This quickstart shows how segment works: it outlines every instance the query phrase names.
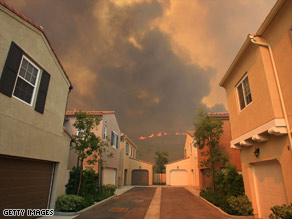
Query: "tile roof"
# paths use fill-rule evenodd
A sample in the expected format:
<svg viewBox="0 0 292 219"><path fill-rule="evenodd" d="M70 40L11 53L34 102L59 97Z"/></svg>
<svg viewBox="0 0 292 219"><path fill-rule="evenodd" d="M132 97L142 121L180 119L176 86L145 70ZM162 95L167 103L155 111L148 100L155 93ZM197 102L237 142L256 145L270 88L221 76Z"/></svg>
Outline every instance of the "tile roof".
<svg viewBox="0 0 292 219"><path fill-rule="evenodd" d="M210 117L223 118L229 118L229 113L227 112L214 112L212 113L208 113L209 118Z"/></svg>
<svg viewBox="0 0 292 219"><path fill-rule="evenodd" d="M184 158L170 162L164 165L168 165L171 164L185 160L190 158L191 157L186 157Z"/></svg>
<svg viewBox="0 0 292 219"><path fill-rule="evenodd" d="M2 0L0 0L0 5L4 6L6 8L22 19L30 24L36 28L40 31L41 31L44 36L46 39L56 58L64 73L70 84L70 89L74 88L73 87L71 82L67 74L66 73L64 68L53 47L46 34L43 27L37 24L27 17L18 11L13 8L13 7L9 5L5 2Z"/></svg>
<svg viewBox="0 0 292 219"><path fill-rule="evenodd" d="M187 131L186 133L190 135L192 137L194 137L194 131Z"/></svg>
<svg viewBox="0 0 292 219"><path fill-rule="evenodd" d="M63 130L72 140L73 138L73 137L68 130L64 127L63 126Z"/></svg>
<svg viewBox="0 0 292 219"><path fill-rule="evenodd" d="M66 116L71 116L75 115L76 112L85 112L86 114L93 115L98 115L111 114L115 114L115 111L94 111L78 110L74 109L73 111L67 110L66 112Z"/></svg>
<svg viewBox="0 0 292 219"><path fill-rule="evenodd" d="M136 160L136 161L144 163L149 164L153 166L154 166L154 163L149 162L141 160L135 158L129 157L129 159Z"/></svg>

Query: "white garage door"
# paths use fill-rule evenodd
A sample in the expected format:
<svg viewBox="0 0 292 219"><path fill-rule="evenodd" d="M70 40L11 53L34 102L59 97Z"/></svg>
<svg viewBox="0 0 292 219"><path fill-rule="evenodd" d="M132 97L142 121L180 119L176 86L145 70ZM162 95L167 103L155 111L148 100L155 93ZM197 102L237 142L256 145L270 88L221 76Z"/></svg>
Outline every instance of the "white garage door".
<svg viewBox="0 0 292 219"><path fill-rule="evenodd" d="M104 168L103 171L103 184L109 184L116 185L116 169L110 168Z"/></svg>
<svg viewBox="0 0 292 219"><path fill-rule="evenodd" d="M258 208L259 210L259 218L269 218L269 214L271 213L270 208L277 205L287 204L287 201L284 188L282 170L279 162L275 160L275 161L260 162L253 165L253 170L255 182Z"/></svg>
<svg viewBox="0 0 292 219"><path fill-rule="evenodd" d="M173 186L187 186L187 171L185 170L171 170L170 173L170 185Z"/></svg>

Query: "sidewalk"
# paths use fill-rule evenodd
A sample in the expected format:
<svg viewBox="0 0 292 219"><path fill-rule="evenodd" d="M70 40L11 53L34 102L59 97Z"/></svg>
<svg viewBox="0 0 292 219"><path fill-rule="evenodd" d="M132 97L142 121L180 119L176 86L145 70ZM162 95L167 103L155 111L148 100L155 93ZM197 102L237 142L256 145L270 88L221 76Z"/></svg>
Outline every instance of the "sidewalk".
<svg viewBox="0 0 292 219"><path fill-rule="evenodd" d="M115 196L113 196L105 200L111 199L113 197L118 196L124 193L133 188L135 187L133 186L124 186L117 188L115 192ZM68 216L63 216L59 215L51 216L39 217L39 219L72 219L78 216L79 214L77 213L76 215ZM90 206L87 208L80 211L81 212L85 210L87 210L92 207L95 206L96 206L103 202L102 200L101 202L97 202L97 203L91 206Z"/></svg>

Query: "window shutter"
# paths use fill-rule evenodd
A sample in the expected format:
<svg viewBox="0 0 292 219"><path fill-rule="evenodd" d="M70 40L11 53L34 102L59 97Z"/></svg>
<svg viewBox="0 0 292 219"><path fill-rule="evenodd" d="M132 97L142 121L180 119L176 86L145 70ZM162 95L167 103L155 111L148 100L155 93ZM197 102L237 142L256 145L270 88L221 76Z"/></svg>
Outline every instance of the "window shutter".
<svg viewBox="0 0 292 219"><path fill-rule="evenodd" d="M44 70L43 69L41 80L37 97L35 108L36 111L43 114L46 100L47 93L50 80L50 74Z"/></svg>
<svg viewBox="0 0 292 219"><path fill-rule="evenodd" d="M113 146L114 142L114 140L115 136L113 130L111 133L111 146Z"/></svg>
<svg viewBox="0 0 292 219"><path fill-rule="evenodd" d="M23 54L23 50L19 47L13 42L12 41L6 60L2 73L0 81L0 92L10 97L12 96L12 94L16 78Z"/></svg>

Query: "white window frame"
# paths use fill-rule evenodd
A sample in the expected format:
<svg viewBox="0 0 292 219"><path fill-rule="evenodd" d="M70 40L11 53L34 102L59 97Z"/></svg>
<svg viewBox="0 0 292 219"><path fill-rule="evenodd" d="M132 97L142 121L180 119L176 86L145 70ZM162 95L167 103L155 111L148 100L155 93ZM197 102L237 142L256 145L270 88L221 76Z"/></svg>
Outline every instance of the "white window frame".
<svg viewBox="0 0 292 219"><path fill-rule="evenodd" d="M246 96L245 92L245 88L243 82L246 78L248 78L248 74L246 73L244 76L236 86L236 91L237 95L238 105L239 111L241 111L245 109L246 107L252 103L252 100L247 104ZM241 109L240 99L238 87L241 85L242 86L243 96L244 104L245 104L243 108ZM251 90L250 86L249 79L248 80L248 84L250 92L251 98L252 99Z"/></svg>
<svg viewBox="0 0 292 219"><path fill-rule="evenodd" d="M108 126L104 125L103 134L103 140L106 140L107 138L107 127Z"/></svg>
<svg viewBox="0 0 292 219"><path fill-rule="evenodd" d="M114 134L113 144L112 147L118 149L117 141L118 139L118 134L114 131L112 131Z"/></svg>
<svg viewBox="0 0 292 219"><path fill-rule="evenodd" d="M38 85L39 81L40 72L40 68L35 65L29 58L24 55L23 54L22 58L18 71L17 76L15 81L13 90L12 95L13 97L26 104L30 106L33 106L35 98L36 89ZM30 103L28 103L20 98L14 95L15 88L18 80L18 76L19 77L34 88L33 90L32 97ZM22 63L25 58L27 61L37 69L38 71L36 79L35 85L32 84L20 75L19 74L21 69Z"/></svg>

